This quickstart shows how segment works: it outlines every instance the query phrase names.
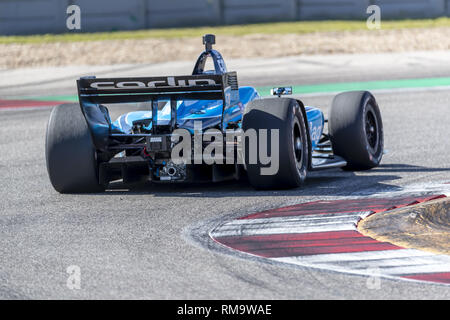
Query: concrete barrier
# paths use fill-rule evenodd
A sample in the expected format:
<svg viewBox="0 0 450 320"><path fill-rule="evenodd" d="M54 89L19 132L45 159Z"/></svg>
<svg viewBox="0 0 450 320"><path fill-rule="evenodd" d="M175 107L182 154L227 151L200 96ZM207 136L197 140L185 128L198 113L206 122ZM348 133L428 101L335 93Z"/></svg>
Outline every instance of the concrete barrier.
<svg viewBox="0 0 450 320"><path fill-rule="evenodd" d="M4 0L0 0L0 34L6 35L15 34L19 34L61 32L65 31L65 24L66 18L65 11L67 7L65 1L53 0L40 0L32 1L28 0L24 1Z"/></svg>
<svg viewBox="0 0 450 320"><path fill-rule="evenodd" d="M81 8L82 20L82 30L87 32L98 31L130 30L137 29L142 29L146 28L145 3L140 0L114 1L106 0L75 0L70 3L77 5Z"/></svg>
<svg viewBox="0 0 450 320"><path fill-rule="evenodd" d="M445 2L450 2L445 0L411 0L407 1L403 0L372 0L371 2L376 5L380 6L382 19L414 18L432 18L442 16L448 14L447 9L447 3Z"/></svg>
<svg viewBox="0 0 450 320"><path fill-rule="evenodd" d="M300 0L298 8L298 16L300 20L325 19L363 19L367 18L366 9L370 4L370 0Z"/></svg>
<svg viewBox="0 0 450 320"><path fill-rule="evenodd" d="M364 19L368 17L366 10L369 5L375 4L381 7L382 19L407 18L427 18L450 15L450 0L188 0L130 0L126 1L94 0L0 0L0 35L56 33L67 32L66 23L67 15L66 10L69 5L74 4L81 7L81 31L86 32L171 27L234 24L261 22L326 19Z"/></svg>
<svg viewBox="0 0 450 320"><path fill-rule="evenodd" d="M226 24L237 24L270 21L281 21L296 20L297 16L296 13L298 4L296 0L248 0L244 1L240 0L223 0L222 10L223 14L223 22Z"/></svg>
<svg viewBox="0 0 450 320"><path fill-rule="evenodd" d="M148 28L175 27L190 26L213 25L217 25L222 23L222 17L220 1L214 0L169 0L144 0L146 7L146 24Z"/></svg>

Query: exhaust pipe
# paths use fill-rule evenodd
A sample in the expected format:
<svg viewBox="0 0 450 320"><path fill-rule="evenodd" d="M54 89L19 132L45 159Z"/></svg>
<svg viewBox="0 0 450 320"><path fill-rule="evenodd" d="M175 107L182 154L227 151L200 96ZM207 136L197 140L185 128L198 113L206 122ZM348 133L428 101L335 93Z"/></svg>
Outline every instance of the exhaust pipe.
<svg viewBox="0 0 450 320"><path fill-rule="evenodd" d="M172 177L176 175L177 171L177 169L175 167L171 166L167 168L167 174Z"/></svg>

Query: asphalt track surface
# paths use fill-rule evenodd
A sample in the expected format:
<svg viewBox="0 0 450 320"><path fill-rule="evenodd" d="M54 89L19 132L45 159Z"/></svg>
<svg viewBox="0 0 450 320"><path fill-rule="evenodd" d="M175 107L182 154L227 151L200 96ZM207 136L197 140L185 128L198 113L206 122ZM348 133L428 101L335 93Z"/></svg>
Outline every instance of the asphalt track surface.
<svg viewBox="0 0 450 320"><path fill-rule="evenodd" d="M297 268L255 259L248 259L222 251L203 234L223 218L237 217L266 209L323 199L344 199L353 197L397 194L410 185L427 185L450 181L450 111L450 89L428 89L424 90L404 90L376 93L384 121L386 154L379 168L364 172L348 172L334 170L312 173L302 188L285 191L254 191L249 185L232 182L200 185L142 185L130 190L116 183L106 193L89 195L61 195L54 191L48 179L45 164L44 143L45 129L51 108L0 110L1 127L0 152L0 299L34 299L107 298L142 299L450 299L450 286L382 279L380 289L369 289L366 277L301 267ZM81 290L71 290L66 286L69 275L65 270L72 265L79 266L81 271ZM333 95L321 94L302 98L306 104L322 106L326 114ZM35 90L31 86L26 89L20 88L0 91L4 98L10 90L32 96ZM396 70L391 74L408 78L408 70ZM356 81L362 75L355 70ZM340 81L339 75L335 75L332 81ZM57 93L66 94L63 88Z"/></svg>

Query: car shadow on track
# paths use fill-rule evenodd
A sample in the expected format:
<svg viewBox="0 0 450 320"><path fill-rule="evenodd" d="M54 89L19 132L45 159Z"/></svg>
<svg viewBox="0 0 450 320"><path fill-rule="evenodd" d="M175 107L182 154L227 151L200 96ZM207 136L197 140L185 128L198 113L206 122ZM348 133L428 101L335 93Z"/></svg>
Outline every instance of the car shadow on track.
<svg viewBox="0 0 450 320"><path fill-rule="evenodd" d="M397 173L406 172L446 172L444 171L450 172L450 167L448 168L432 168L414 165L402 164L384 164L379 166L379 167L375 169L378 172L399 172Z"/></svg>
<svg viewBox="0 0 450 320"><path fill-rule="evenodd" d="M121 183L112 183L104 194L107 195L124 195L129 194L138 195L147 194L160 197L197 197L201 198L244 197L283 196L304 196L349 195L351 189L360 191L369 187L368 194L374 193L378 190L385 189L398 190L397 186L386 184L389 181L400 179L400 177L393 175L373 175L358 176L351 172L342 172L337 171L333 175L330 171L328 175L312 173L301 187L293 189L283 190L256 190L250 185L248 181L230 181L214 183L201 183L189 184L185 183L175 184L147 183L127 186Z"/></svg>
<svg viewBox="0 0 450 320"><path fill-rule="evenodd" d="M397 185L389 184L389 181L402 180L401 173L410 172L433 172L450 171L450 168L430 168L412 165L400 164L382 164L378 168L368 171L351 172L337 169L310 173L304 184L300 188L284 190L256 190L246 181L231 181L212 183L155 183L149 182L131 185L125 185L120 182L111 183L104 195L143 195L147 194L160 197L197 197L201 198L244 197L282 196L368 196L382 192L394 192L402 189Z"/></svg>

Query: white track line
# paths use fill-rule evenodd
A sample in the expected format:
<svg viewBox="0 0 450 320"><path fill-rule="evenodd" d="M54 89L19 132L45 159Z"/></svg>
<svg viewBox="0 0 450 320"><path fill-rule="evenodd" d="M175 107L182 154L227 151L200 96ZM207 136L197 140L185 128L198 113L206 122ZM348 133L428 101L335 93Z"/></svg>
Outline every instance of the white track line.
<svg viewBox="0 0 450 320"><path fill-rule="evenodd" d="M450 256L444 255L437 255L412 249L400 249L396 250L385 250L381 251L348 253L324 254L309 256L302 256L274 258L276 261L294 264L304 266L314 266L323 269L329 269L342 271L359 274L364 273L365 275L367 269L380 269L380 273L387 275L402 275L423 273L446 272L450 272Z"/></svg>
<svg viewBox="0 0 450 320"><path fill-rule="evenodd" d="M310 263L300 262L295 259L297 257L285 257L283 258L272 258L271 260L305 267L309 267L338 272L358 275L373 276L374 270L376 270L376 275L381 277L396 278L403 276L432 273L443 273L450 272L450 268L449 261L445 264L429 264L430 260L421 266L407 266L407 265L389 268L384 268L375 262L372 264L367 264L367 267L363 268L352 268L348 265L336 264Z"/></svg>
<svg viewBox="0 0 450 320"><path fill-rule="evenodd" d="M424 257L433 256L434 254L426 252L413 249L399 249L395 250L385 250L364 252L342 253L336 253L300 256L290 257L276 258L281 259L290 258L290 260L296 263L317 263L317 264L326 262L327 263L349 262L360 261L372 261L370 260L379 261L385 259L398 259L410 257Z"/></svg>
<svg viewBox="0 0 450 320"><path fill-rule="evenodd" d="M293 217L280 217L256 219L251 219L235 220L224 224L212 231L210 235L215 238L228 236L250 236L259 235L282 234L303 233L324 232L337 231L356 230L356 226L359 221L370 213L370 211L359 212L344 214L327 214L309 215Z"/></svg>

